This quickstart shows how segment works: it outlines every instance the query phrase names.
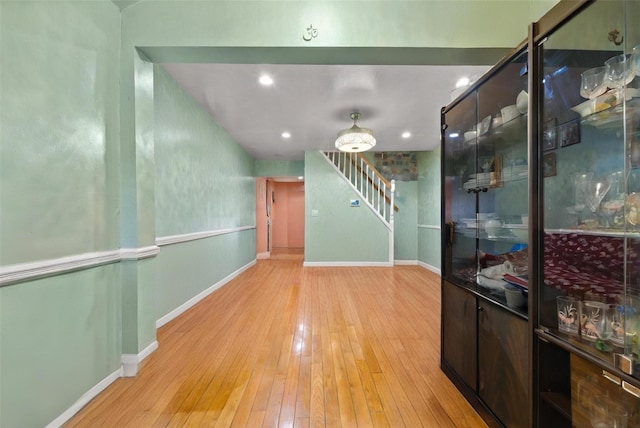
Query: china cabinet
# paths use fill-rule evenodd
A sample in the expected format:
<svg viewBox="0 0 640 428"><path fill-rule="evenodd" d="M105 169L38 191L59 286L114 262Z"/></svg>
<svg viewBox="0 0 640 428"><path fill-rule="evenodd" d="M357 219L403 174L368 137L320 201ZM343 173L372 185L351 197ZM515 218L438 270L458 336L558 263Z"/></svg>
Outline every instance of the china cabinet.
<svg viewBox="0 0 640 428"><path fill-rule="evenodd" d="M528 70L526 49L521 49L518 53L499 65L476 86L455 103L443 109L442 117L443 137L443 185L445 245L443 253L442 330L442 367L470 399L475 400L489 417L506 425L515 427L528 425L529 406L527 305L528 183ZM514 284L504 282L505 274Z"/></svg>
<svg viewBox="0 0 640 428"><path fill-rule="evenodd" d="M640 41L637 25L640 15L637 2L597 1L582 4L559 24L532 39L536 59L531 78L536 82L536 108L538 131L542 136L534 147L544 163L553 156L555 165L554 174L539 171L536 218L539 229L534 247L539 249L539 256L533 259L534 305L533 326L536 334L533 344L538 361L536 414L540 421L555 421L557 426L640 426L640 367L638 357L638 342L640 335L640 198L640 76L639 57ZM593 22L610 31L585 31Z"/></svg>
<svg viewBox="0 0 640 428"><path fill-rule="evenodd" d="M640 2L627 0L561 1L537 22L530 25L528 39L442 111L442 368L490 424L499 426L640 427L640 25Z"/></svg>

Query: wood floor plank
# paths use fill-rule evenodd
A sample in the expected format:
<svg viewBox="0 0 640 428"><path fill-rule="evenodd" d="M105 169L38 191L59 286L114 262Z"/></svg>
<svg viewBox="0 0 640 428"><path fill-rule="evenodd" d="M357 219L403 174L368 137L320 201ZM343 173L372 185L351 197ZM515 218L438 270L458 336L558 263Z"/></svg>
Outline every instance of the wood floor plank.
<svg viewBox="0 0 640 428"><path fill-rule="evenodd" d="M273 252L271 260L261 260L186 312L157 330L159 348L143 362L136 377L117 380L73 417L65 427L214 427L416 427L486 427L482 420L440 369L440 285L438 276L418 266L370 267L302 267L302 252L279 250Z"/></svg>

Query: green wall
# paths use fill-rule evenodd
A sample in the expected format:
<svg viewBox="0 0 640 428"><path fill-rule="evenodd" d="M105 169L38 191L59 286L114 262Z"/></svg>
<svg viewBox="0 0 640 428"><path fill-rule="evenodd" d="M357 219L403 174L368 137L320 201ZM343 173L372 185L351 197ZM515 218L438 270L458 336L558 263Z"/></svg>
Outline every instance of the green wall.
<svg viewBox="0 0 640 428"><path fill-rule="evenodd" d="M418 210L418 181L396 181L396 186L395 203L399 209L395 214L394 221L394 241L395 248L394 255L394 259L400 261L408 261L415 262L418 258L418 235L416 232L417 228Z"/></svg>
<svg viewBox="0 0 640 428"><path fill-rule="evenodd" d="M119 248L118 115L118 94L120 21L118 8L108 1L78 2L3 2L0 6L0 264L5 266ZM0 427L44 427L73 404L81 395L120 368L122 316L119 263L0 287Z"/></svg>
<svg viewBox="0 0 640 428"><path fill-rule="evenodd" d="M295 177L304 176L304 161L286 161L264 160L255 160L255 177Z"/></svg>
<svg viewBox="0 0 640 428"><path fill-rule="evenodd" d="M196 101L183 91L161 66L156 65L154 76L155 125L154 129L156 180L156 230L159 237L249 226L255 226L255 180L253 176L254 161L211 117ZM255 259L255 229L164 246L157 259L156 309L157 320L227 276Z"/></svg>
<svg viewBox="0 0 640 428"><path fill-rule="evenodd" d="M276 58L281 47L302 49L287 52L279 61L330 62L335 50L320 52L309 47L344 47L343 56L357 62L404 63L459 63L464 60L487 61L526 37L526 25L555 2L543 1L380 1L364 2L214 1L117 1L123 10L108 1L0 1L0 266L120 249L153 248L158 236L251 224L253 196L244 201L251 161L198 114L192 118L177 117L156 136L155 119L169 103L156 100L155 83L170 97L182 98L144 57L144 51L174 55L220 54L207 47L232 48L227 53L241 62L249 59L233 47L267 48L261 53ZM157 258L127 261L0 287L0 427L34 427L46 425L64 412L88 390L120 369L120 354L136 354L155 340L154 318L251 259L254 235L253 230L164 247ZM316 201L323 203L319 217L308 219L310 240L334 241L310 249L308 256L315 260L386 260L386 230L361 208L357 213L347 206L352 195L335 182L333 190L319 190L331 179L318 153L310 153L304 170L309 191L318 188ZM184 172L184 159L168 160L169 141L180 140L179 132L196 123L200 128L188 141L190 155L212 156L207 145L223 141L223 155L240 157L218 176L197 165ZM225 201L231 208L207 200L219 196L214 190L194 186L198 180L212 180L211 185L230 185L240 196ZM310 23L319 29L319 37L306 43L301 36ZM365 232L354 238L348 226L353 219ZM193 271L193 290L180 282ZM230 255L205 257L219 252L221 247L234 249ZM419 238L418 256L423 261L423 237ZM189 101L182 99L181 105L195 113ZM157 299L163 292L172 296L165 300ZM194 210L187 214L182 202Z"/></svg>
<svg viewBox="0 0 640 428"><path fill-rule="evenodd" d="M419 171L418 190L418 259L420 263L433 270L439 271L441 267L441 238L440 221L441 193L440 182L441 166L440 162L441 150L437 149L431 152L422 152L418 154L418 167Z"/></svg>
<svg viewBox="0 0 640 428"><path fill-rule="evenodd" d="M322 153L313 151L305 153L305 262L366 262L381 263L388 262L388 247L389 237L388 230L370 209L362 204L362 199L344 179L333 168L327 161ZM349 206L351 199L361 199L362 206L355 208ZM312 214L313 210L318 210L317 217Z"/></svg>

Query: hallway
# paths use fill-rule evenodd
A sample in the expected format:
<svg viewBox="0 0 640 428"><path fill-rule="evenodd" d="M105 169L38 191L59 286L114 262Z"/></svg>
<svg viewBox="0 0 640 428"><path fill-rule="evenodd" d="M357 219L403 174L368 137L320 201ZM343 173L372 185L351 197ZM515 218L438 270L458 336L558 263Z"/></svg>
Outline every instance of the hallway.
<svg viewBox="0 0 640 428"><path fill-rule="evenodd" d="M263 260L158 331L159 349L144 361L137 378L120 378L70 420L66 427L236 426L243 427L309 426L344 427L366 426L415 427L470 427L485 426L480 418L439 369L440 313L440 284L436 275L418 266L399 266L391 268L303 268L301 251L278 250L270 260Z"/></svg>

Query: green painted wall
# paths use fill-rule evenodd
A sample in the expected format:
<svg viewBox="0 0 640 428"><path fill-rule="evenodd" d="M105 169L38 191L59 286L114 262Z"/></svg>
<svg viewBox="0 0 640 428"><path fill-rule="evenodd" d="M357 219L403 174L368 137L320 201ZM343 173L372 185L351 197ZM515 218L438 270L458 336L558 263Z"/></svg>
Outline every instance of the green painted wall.
<svg viewBox="0 0 640 428"><path fill-rule="evenodd" d="M0 6L0 260L1 266L119 248L118 113L118 79L120 24L118 8L108 1L76 2L3 2ZM88 270L0 287L0 427L43 427L56 418L83 394L107 376L120 368L121 342L121 300L119 263Z"/></svg>
<svg viewBox="0 0 640 428"><path fill-rule="evenodd" d="M3 2L0 17L0 53L2 61L0 81L0 181L2 188L0 194L0 255L2 265L54 258L87 252L118 248L117 164L108 164L117 154L117 146L107 144L118 132L118 117L117 106L119 21L117 8L109 2Z"/></svg>
<svg viewBox="0 0 640 428"><path fill-rule="evenodd" d="M526 23L536 18L554 2L544 1L402 1L348 2L228 1L116 1L123 11L107 1L0 1L0 265L5 265L120 248L152 246L156 236L248 224L253 198L225 200L232 209L208 201L217 194L188 180L212 179L215 185L229 185L241 195L246 191L251 161L230 144L223 147L224 156L238 155L240 159L217 177L196 165L194 178L183 178L194 171L178 171L185 159L163 160L166 141L181 140L175 136L155 135L155 117L167 106L150 91L156 80L151 66L138 56L135 47L184 48L241 46L254 47L383 47L379 62L398 62L393 48L434 47L439 48L512 47L526 36ZM157 259L120 263L0 288L0 427L44 426L63 412L84 393L119 367L120 353L138 352L154 339L153 319L224 275L230 267L248 264L255 239L252 230L220 238L164 247ZM339 183L331 192L317 191L323 203L319 217L309 221L313 239L333 242L313 248L307 254L317 260L386 260L386 251L370 250L386 237L386 232L348 207L349 191L342 189L339 203L332 205ZM308 154L314 164L305 166L313 185L319 187L328 174L315 154ZM415 59L422 64L461 58L448 49L424 51L433 57ZM222 245L234 251L217 258L210 270L195 256L219 254ZM303 49L284 59L317 61L318 51ZM354 240L344 225L354 218L367 233ZM320 29L320 36L309 43L302 41L302 32L311 24ZM190 155L212 156L203 140L190 148ZM210 136L215 126L202 124L196 138ZM166 133L182 131L187 122L167 124ZM178 284L193 270L193 290ZM363 50L355 50L354 62L370 59ZM155 302L163 292L177 293L168 300ZM167 175L155 175L160 165L168 168ZM183 201L195 211L186 214L180 205ZM181 97L162 80L171 97ZM156 288L156 278L169 278ZM197 195L176 192L188 189ZM158 217L158 207L167 210Z"/></svg>
<svg viewBox="0 0 640 428"><path fill-rule="evenodd" d="M253 176L254 161L202 108L196 101L183 91L161 66L155 66L154 82L155 122L154 128L156 179L156 229L159 237L255 225L255 180ZM195 241L164 246L157 260L158 272L155 290L157 320L228 275L255 259L255 229Z"/></svg>
<svg viewBox="0 0 640 428"><path fill-rule="evenodd" d="M396 181L396 188L395 203L399 209L395 214L394 229L395 233L394 240L395 249L394 254L394 259L399 260L416 261L418 258L418 235L416 232L417 228L418 210L418 181Z"/></svg>
<svg viewBox="0 0 640 428"><path fill-rule="evenodd" d="M369 208L362 206L355 208L350 207L350 199L362 199L343 178L337 174L320 152L305 152L305 262L388 262L388 230ZM313 210L319 211L317 216L312 215Z"/></svg>
<svg viewBox="0 0 640 428"><path fill-rule="evenodd" d="M304 176L304 161L285 161L263 160L255 160L255 177L295 177Z"/></svg>
<svg viewBox="0 0 640 428"><path fill-rule="evenodd" d="M440 269L441 265L441 256L440 245L441 241L440 220L441 198L440 178L441 170L440 160L441 150L439 149L429 152L422 152L418 154L418 168L419 172L418 191L418 261L436 269Z"/></svg>

